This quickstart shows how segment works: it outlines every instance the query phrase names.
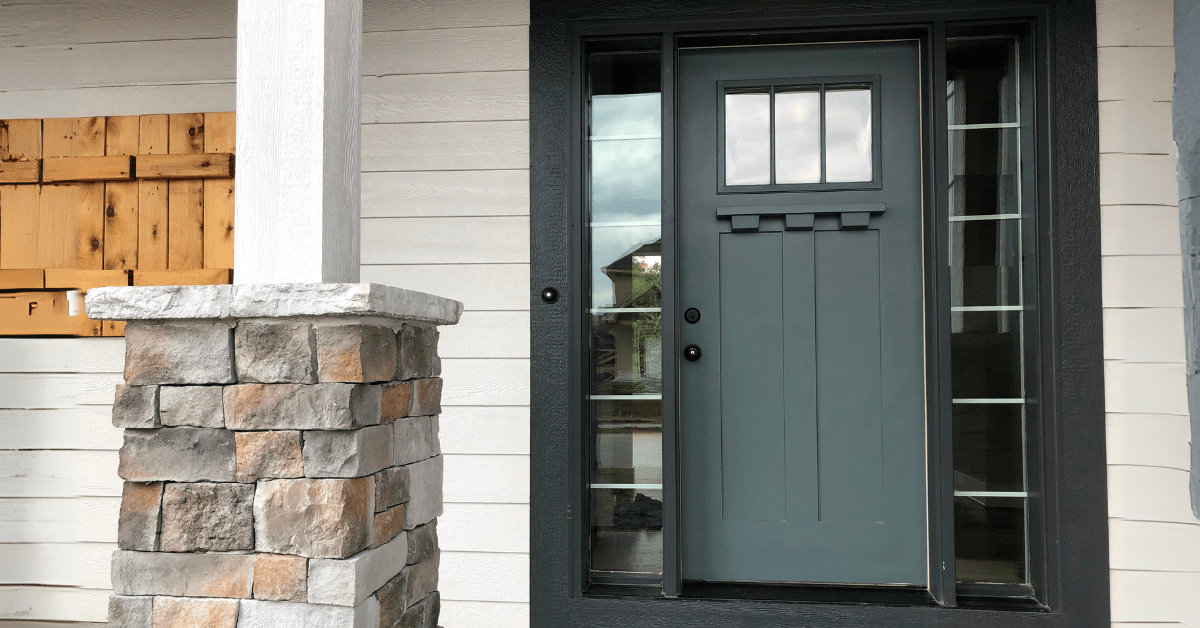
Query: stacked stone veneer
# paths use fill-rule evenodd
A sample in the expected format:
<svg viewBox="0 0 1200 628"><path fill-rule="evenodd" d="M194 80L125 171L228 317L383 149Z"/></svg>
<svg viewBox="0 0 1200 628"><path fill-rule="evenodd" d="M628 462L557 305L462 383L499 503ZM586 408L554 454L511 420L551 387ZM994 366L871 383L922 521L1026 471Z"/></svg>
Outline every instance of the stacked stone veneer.
<svg viewBox="0 0 1200 628"><path fill-rule="evenodd" d="M437 516L441 515L443 462L438 439L441 388L436 324L457 322L462 304L426 295L366 284L303 286L239 286L106 289L89 294L88 313L94 318L127 320L125 384L117 387L113 424L125 429L118 473L125 481L119 520L119 550L113 555L109 628L256 628L277 627L434 628L439 614Z"/></svg>

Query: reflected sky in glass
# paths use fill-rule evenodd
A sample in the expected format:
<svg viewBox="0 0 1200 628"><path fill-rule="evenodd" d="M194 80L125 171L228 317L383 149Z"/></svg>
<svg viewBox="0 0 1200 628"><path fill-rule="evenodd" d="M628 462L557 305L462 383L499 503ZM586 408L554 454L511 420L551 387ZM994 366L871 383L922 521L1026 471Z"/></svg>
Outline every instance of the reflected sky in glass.
<svg viewBox="0 0 1200 628"><path fill-rule="evenodd" d="M871 91L865 88L826 91L826 178L827 182L858 182L869 181L873 179L871 113Z"/></svg>
<svg viewBox="0 0 1200 628"><path fill-rule="evenodd" d="M744 93L740 94L725 94L725 167L726 185L753 185L770 183L770 109L771 95L766 93Z"/></svg>
<svg viewBox="0 0 1200 628"><path fill-rule="evenodd" d="M776 95L775 112L776 182L781 184L818 183L821 178L820 149L820 93L815 91L802 92L781 92Z"/></svg>

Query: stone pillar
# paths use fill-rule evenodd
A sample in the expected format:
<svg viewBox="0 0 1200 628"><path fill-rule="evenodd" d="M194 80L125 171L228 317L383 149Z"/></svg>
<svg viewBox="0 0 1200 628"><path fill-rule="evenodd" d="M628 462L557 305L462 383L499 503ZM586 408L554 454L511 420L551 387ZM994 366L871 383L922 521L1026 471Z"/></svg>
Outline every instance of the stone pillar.
<svg viewBox="0 0 1200 628"><path fill-rule="evenodd" d="M102 288L88 292L87 314L94 319L127 321L124 384L117 388L113 424L125 429L119 472L125 483L119 519L119 549L113 555L109 628L434 628L439 614L436 518L442 511L442 461L438 438L441 387L437 325L457 323L463 305L440 297L372 284L289 284Z"/></svg>

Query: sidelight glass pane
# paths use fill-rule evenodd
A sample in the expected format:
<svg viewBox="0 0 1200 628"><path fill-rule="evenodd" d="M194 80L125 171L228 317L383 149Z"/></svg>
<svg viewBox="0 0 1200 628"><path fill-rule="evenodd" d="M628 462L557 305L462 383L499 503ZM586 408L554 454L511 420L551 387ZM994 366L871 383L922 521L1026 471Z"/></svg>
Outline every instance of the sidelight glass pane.
<svg viewBox="0 0 1200 628"><path fill-rule="evenodd" d="M871 181L873 177L872 128L872 101L870 88L828 90L825 102L826 182L856 182Z"/></svg>
<svg viewBox="0 0 1200 628"><path fill-rule="evenodd" d="M778 92L775 97L775 156L776 182L781 184L816 183L821 182L820 95L818 91Z"/></svg>
<svg viewBox="0 0 1200 628"><path fill-rule="evenodd" d="M1018 122L1017 101L1016 39L1008 37L996 38L952 40L947 43L946 90L950 125L974 125Z"/></svg>
<svg viewBox="0 0 1200 628"><path fill-rule="evenodd" d="M1019 192L1019 129L1013 128L996 129L950 129L948 137L950 178L949 187L950 216L1012 215L1020 213Z"/></svg>
<svg viewBox="0 0 1200 628"><path fill-rule="evenodd" d="M1026 527L1025 499L1005 497L955 497L955 524L956 570L958 582L1006 583L1010 584L1027 582L1026 575L1025 531Z"/></svg>
<svg viewBox="0 0 1200 628"><path fill-rule="evenodd" d="M771 183L771 153L770 120L771 97L770 93L732 93L725 95L725 171L726 185L755 185Z"/></svg>
<svg viewBox="0 0 1200 628"><path fill-rule="evenodd" d="M958 399L1005 399L1022 397L1022 345L1021 322L1022 312L1003 311L999 312L952 312L952 319L957 319L958 324L952 324L951 344L952 376L952 395Z"/></svg>
<svg viewBox="0 0 1200 628"><path fill-rule="evenodd" d="M619 572L643 576L662 573L662 369L661 136L660 57L658 53L595 53L590 60L589 178L590 208L588 228L590 296L586 346L590 363L584 388L590 468L586 477L591 525L589 564L592 572Z"/></svg>
<svg viewBox="0 0 1200 628"><path fill-rule="evenodd" d="M1025 488L1023 419L1024 421L1024 404L961 403L953 405L954 435L954 486L956 492L1023 492Z"/></svg>
<svg viewBox="0 0 1200 628"><path fill-rule="evenodd" d="M1020 229L1023 223L1018 219L994 219L951 222L949 228L951 292L951 306L1016 306L1021 304L1021 288Z"/></svg>

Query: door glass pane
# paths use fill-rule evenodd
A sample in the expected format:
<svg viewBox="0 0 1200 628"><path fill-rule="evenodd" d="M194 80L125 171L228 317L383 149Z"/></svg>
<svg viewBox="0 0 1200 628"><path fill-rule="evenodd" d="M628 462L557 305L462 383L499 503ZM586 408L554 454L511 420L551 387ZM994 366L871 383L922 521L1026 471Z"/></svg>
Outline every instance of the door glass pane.
<svg viewBox="0 0 1200 628"><path fill-rule="evenodd" d="M872 128L871 90L866 88L830 90L826 92L825 113L826 153L826 182L858 182L871 181L873 177Z"/></svg>
<svg viewBox="0 0 1200 628"><path fill-rule="evenodd" d="M820 108L820 93L816 91L777 92L775 104L775 156L776 182L782 184L807 183L819 183L821 179Z"/></svg>
<svg viewBox="0 0 1200 628"><path fill-rule="evenodd" d="M589 366L586 394L590 466L587 479L591 500L590 568L594 572L621 572L637 576L662 574L662 401L661 110L659 53L597 53L590 58L591 86L589 130L589 173L590 205L588 238L591 262L588 343Z"/></svg>
<svg viewBox="0 0 1200 628"><path fill-rule="evenodd" d="M771 156L770 119L771 97L770 93L733 93L725 95L725 176L727 185L754 185L771 183Z"/></svg>

